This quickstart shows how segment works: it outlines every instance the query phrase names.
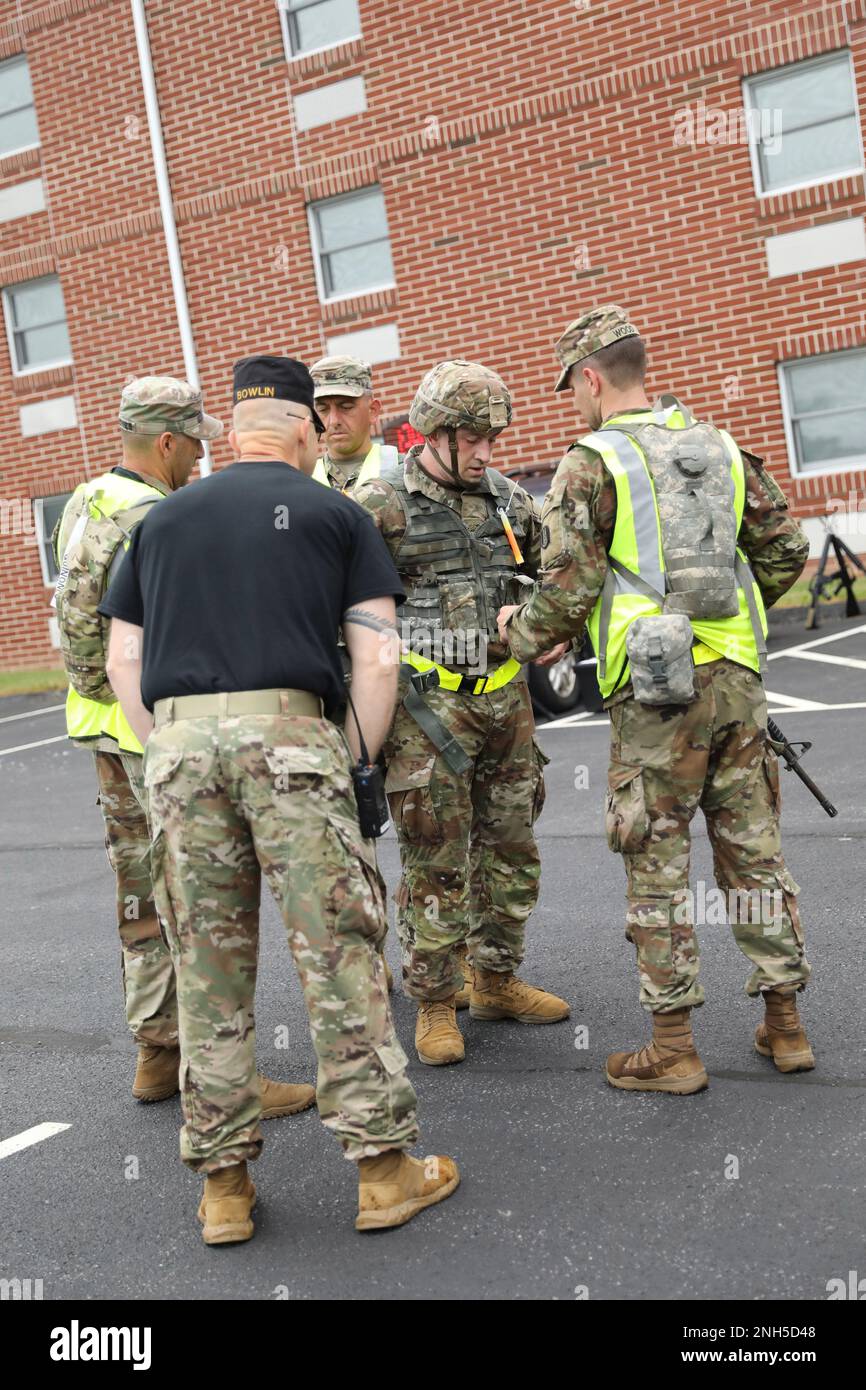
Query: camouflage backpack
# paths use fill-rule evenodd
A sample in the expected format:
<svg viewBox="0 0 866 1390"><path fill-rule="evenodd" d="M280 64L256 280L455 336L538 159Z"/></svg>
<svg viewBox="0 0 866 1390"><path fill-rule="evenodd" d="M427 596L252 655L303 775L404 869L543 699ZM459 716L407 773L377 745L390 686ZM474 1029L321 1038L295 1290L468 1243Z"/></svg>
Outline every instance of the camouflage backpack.
<svg viewBox="0 0 866 1390"><path fill-rule="evenodd" d="M628 423L618 420L611 428L633 437L641 447L653 480L659 515L667 591L664 600L664 612L698 620L719 619L735 616L739 611L736 570L737 525L730 457L719 431L709 423L699 422L673 397L666 394L659 402L666 414L675 408L685 421L685 428L669 428L659 416L657 422Z"/></svg>
<svg viewBox="0 0 866 1390"><path fill-rule="evenodd" d="M109 487L104 478L79 486L69 501L51 539L60 570L52 603L56 610L62 655L71 686L81 697L103 703L114 702L116 698L105 673L109 623L97 610L131 539L133 529L164 494L149 486L111 474Z"/></svg>

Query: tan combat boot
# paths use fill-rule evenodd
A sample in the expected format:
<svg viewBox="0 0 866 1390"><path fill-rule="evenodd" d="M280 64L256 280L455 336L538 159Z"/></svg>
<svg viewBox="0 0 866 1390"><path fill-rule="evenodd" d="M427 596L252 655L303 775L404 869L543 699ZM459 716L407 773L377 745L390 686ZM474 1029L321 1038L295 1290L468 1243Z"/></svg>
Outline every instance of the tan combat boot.
<svg viewBox="0 0 866 1390"><path fill-rule="evenodd" d="M262 1109L261 1116L263 1120L296 1114L309 1108L314 1104L316 1097L315 1087L305 1084L290 1084L277 1082L259 1074L257 1078L259 1085Z"/></svg>
<svg viewBox="0 0 866 1390"><path fill-rule="evenodd" d="M463 1061L465 1054L464 1041L456 1020L455 995L445 1000L419 1003L415 1034L415 1043L419 1061L429 1065L441 1065Z"/></svg>
<svg viewBox="0 0 866 1390"><path fill-rule="evenodd" d="M475 968L473 986L470 999L470 1016L477 1020L495 1020L509 1018L523 1023L536 1024L554 1023L566 1019L570 1012L568 1004L556 996L525 983L509 972L502 973L485 971Z"/></svg>
<svg viewBox="0 0 866 1390"><path fill-rule="evenodd" d="M426 1207L442 1201L453 1193L460 1181L457 1166L451 1158L444 1156L429 1156L422 1160L414 1159L402 1151L392 1149L359 1161L359 1207L355 1225L358 1231L385 1229L402 1225Z"/></svg>
<svg viewBox="0 0 866 1390"><path fill-rule="evenodd" d="M135 1098L145 1103L160 1101L179 1093L179 1077L180 1051L178 1046L161 1046L142 1043L138 1045L138 1058L132 1093Z"/></svg>
<svg viewBox="0 0 866 1390"><path fill-rule="evenodd" d="M696 1051L691 1029L689 1007L670 1012L653 1013L653 1040L649 1045L633 1053L622 1052L611 1054L606 1062L606 1079L612 1086L623 1089L647 1091L659 1091L676 1094L692 1094L708 1086L707 1074Z"/></svg>
<svg viewBox="0 0 866 1390"><path fill-rule="evenodd" d="M765 1018L757 1027L755 1035L755 1049L763 1056L772 1057L777 1069L784 1072L814 1069L815 1059L799 1017L795 993L782 993L775 988L764 992Z"/></svg>
<svg viewBox="0 0 866 1390"><path fill-rule="evenodd" d="M198 1218L203 1224L203 1240L210 1245L246 1241L252 1237L254 1228L251 1216L256 1200L256 1189L248 1175L246 1162L241 1162L206 1175L203 1195L198 1211Z"/></svg>
<svg viewBox="0 0 866 1390"><path fill-rule="evenodd" d="M456 952L459 957L464 982L456 997L455 1005L457 1010L462 1010L470 1007L470 999L473 980L473 969L468 957L468 948L464 945L456 948Z"/></svg>

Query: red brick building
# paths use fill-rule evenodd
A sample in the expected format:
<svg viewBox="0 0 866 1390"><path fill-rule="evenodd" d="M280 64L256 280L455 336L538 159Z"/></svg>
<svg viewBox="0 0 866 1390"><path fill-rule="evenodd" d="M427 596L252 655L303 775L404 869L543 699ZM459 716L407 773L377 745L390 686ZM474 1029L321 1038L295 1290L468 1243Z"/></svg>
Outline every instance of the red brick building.
<svg viewBox="0 0 866 1390"><path fill-rule="evenodd" d="M91 0L0 0L0 270L7 349L0 351L0 421L5 446L0 471L0 667L56 663L50 628L50 571L33 524L79 481L118 461L118 395L127 377L156 371L183 376L194 354L209 410L229 419L231 362L250 351L282 351L311 361L329 349L372 359L387 419L404 415L423 370L445 356L464 355L497 367L514 390L515 422L497 449L497 461L555 460L578 431L568 399L555 395L552 344L568 320L596 302L621 302L641 326L651 350L651 392L670 388L767 459L802 515L847 511L849 543L866 548L866 338L863 144L858 113L866 104L866 0L529 0L420 7L406 0ZM147 59L134 9L145 18L183 283L174 291L146 104ZM213 465L231 458L220 440ZM189 314L185 355L180 323Z"/></svg>

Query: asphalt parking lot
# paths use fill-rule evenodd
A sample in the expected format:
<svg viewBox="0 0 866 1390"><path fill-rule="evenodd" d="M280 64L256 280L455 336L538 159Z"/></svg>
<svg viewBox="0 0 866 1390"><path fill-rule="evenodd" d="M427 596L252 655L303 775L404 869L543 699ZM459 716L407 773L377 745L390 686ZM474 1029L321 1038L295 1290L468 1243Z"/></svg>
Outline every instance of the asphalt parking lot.
<svg viewBox="0 0 866 1390"><path fill-rule="evenodd" d="M129 1095L135 1052L124 1023L113 895L89 757L66 744L57 696L18 697L0 702L3 976L0 1015L0 1198L3 1235L0 1278L42 1279L45 1299L508 1299L823 1300L830 1280L866 1272L864 1229L866 1062L863 997L866 693L866 619L826 623L817 634L788 626L771 639L769 706L789 737L814 741L805 765L840 811L830 820L793 775L783 774L785 847L800 899L814 976L802 1006L819 1065L813 1073L783 1077L751 1048L759 1008L742 993L748 967L725 926L700 930L706 1005L696 1018L696 1035L712 1084L696 1097L637 1095L610 1090L601 1070L607 1052L648 1037L648 1023L638 1006L633 952L623 938L624 874L601 833L607 742L605 717L573 715L542 728L539 741L550 756L547 803L538 827L544 867L539 907L530 924L525 976L570 1000L572 1019L547 1029L463 1021L467 1062L442 1070L410 1065L420 1104L423 1152L451 1152L462 1166L463 1182L455 1197L399 1230L370 1238L354 1233L355 1174L313 1112L268 1124L255 1178L261 1194L255 1239L242 1247L207 1249L194 1216L200 1182L178 1161L179 1101L141 1107ZM314 1064L300 992L274 905L264 902L257 1004L259 1062L272 1076L314 1080ZM410 1055L414 1009L398 990L393 999L397 1029ZM707 839L702 824L696 826L693 876L712 879ZM390 833L381 847L381 864L392 889L397 875L396 841ZM66 1126L27 1147L3 1146L38 1125ZM396 942L390 937L387 956L399 976Z"/></svg>

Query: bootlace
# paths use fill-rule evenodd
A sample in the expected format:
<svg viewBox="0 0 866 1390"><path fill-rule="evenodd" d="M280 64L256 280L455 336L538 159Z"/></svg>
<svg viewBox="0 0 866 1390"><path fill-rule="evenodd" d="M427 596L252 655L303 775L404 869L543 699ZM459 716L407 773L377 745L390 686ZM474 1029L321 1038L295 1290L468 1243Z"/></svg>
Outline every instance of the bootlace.
<svg viewBox="0 0 866 1390"><path fill-rule="evenodd" d="M442 1001L435 1001L426 1005L425 1010L429 1024L433 1026L439 1021L451 1022L452 1006Z"/></svg>

